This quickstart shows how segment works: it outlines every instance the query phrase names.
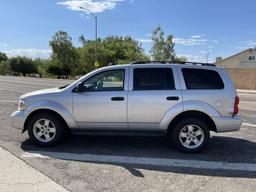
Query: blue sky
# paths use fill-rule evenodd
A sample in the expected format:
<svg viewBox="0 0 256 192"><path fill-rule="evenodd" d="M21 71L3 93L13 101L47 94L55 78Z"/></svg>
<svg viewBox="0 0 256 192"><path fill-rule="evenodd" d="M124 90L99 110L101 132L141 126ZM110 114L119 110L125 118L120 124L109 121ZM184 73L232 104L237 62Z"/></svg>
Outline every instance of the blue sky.
<svg viewBox="0 0 256 192"><path fill-rule="evenodd" d="M83 0L79 1L51 0L2 0L0 8L0 51L7 53L9 56L22 55L33 57L48 57L50 53L50 49L48 43L54 33L59 30L63 30L68 32L72 38L75 46L79 46L78 38L82 33L88 39L94 38L94 20L87 12L79 10L80 6L88 8L98 16L99 24L99 37L104 37L110 35L129 35L141 42L146 52L148 52L151 46L150 35L154 28L160 25L166 34L173 34L176 42L176 54L185 56L194 61L205 61L206 54L209 53L209 61L214 61L216 56L226 57L237 52L241 51L250 47L256 47L256 0L149 0Z"/></svg>

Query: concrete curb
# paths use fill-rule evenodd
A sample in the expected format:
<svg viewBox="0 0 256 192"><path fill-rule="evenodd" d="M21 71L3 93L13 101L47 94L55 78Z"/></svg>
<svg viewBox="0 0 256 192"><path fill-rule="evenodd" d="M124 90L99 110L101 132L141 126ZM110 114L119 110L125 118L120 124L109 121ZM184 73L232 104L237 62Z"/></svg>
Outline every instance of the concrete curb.
<svg viewBox="0 0 256 192"><path fill-rule="evenodd" d="M245 93L256 94L256 90L249 90L241 89L237 89L237 92L240 93Z"/></svg>
<svg viewBox="0 0 256 192"><path fill-rule="evenodd" d="M36 191L41 192L47 191L48 192L67 192L67 190L60 185L53 181L48 177L44 175L38 171L34 169L29 165L20 159L9 152L0 147L0 170L1 168L0 177L0 191L3 192L12 192L21 191L32 192Z"/></svg>

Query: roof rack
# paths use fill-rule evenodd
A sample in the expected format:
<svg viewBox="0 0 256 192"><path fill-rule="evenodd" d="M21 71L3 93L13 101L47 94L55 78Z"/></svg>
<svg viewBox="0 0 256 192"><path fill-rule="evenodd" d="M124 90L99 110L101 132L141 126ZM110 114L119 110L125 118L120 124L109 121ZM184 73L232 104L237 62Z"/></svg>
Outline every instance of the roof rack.
<svg viewBox="0 0 256 192"><path fill-rule="evenodd" d="M216 65L212 63L208 63L194 62L190 62L184 61L186 62L178 61L137 61L130 63L133 64L146 64L153 63L158 64L156 63L165 64L183 64L194 65L209 66L216 67Z"/></svg>

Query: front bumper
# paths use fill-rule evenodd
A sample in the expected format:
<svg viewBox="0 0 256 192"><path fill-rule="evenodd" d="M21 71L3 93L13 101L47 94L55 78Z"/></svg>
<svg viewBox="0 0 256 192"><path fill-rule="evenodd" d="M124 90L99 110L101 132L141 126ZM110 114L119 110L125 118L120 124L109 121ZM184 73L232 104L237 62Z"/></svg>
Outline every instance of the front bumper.
<svg viewBox="0 0 256 192"><path fill-rule="evenodd" d="M18 129L23 130L24 125L25 121L26 118L25 113L24 111L15 111L11 116L11 123L13 127Z"/></svg>
<svg viewBox="0 0 256 192"><path fill-rule="evenodd" d="M213 118L213 122L214 121L216 126L217 132L227 132L238 131L240 129L242 122L241 118L238 116L234 116L236 117L217 117Z"/></svg>

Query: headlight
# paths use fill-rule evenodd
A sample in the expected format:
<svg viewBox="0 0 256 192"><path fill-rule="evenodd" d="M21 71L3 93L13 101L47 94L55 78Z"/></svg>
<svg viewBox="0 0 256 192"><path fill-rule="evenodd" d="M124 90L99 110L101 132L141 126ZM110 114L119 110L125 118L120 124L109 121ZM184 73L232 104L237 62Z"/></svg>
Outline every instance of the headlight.
<svg viewBox="0 0 256 192"><path fill-rule="evenodd" d="M25 102L22 100L20 100L18 104L18 110L21 111L25 110Z"/></svg>

